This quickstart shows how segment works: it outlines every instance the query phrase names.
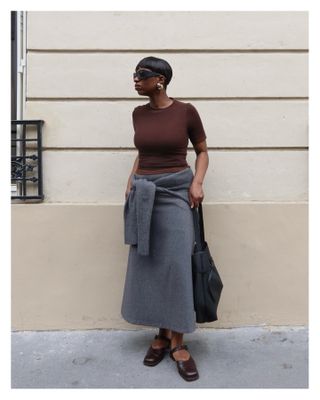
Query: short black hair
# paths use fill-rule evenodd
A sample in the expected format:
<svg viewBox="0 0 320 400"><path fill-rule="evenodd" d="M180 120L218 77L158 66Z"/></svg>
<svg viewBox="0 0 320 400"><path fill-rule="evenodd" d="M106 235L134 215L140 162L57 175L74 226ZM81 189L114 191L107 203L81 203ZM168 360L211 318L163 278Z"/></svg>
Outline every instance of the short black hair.
<svg viewBox="0 0 320 400"><path fill-rule="evenodd" d="M136 72L138 68L147 68L155 72L157 72L161 74L166 77L164 84L165 89L170 82L173 74L172 69L170 65L166 60L160 58L149 56L151 57L146 57L141 60L140 61L137 65L136 68Z"/></svg>

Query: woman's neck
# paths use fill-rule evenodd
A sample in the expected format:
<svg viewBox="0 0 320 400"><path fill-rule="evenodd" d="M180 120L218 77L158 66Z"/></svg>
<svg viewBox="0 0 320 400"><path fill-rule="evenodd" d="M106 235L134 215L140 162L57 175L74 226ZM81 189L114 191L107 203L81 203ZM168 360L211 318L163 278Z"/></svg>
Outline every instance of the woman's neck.
<svg viewBox="0 0 320 400"><path fill-rule="evenodd" d="M155 96L150 96L150 107L157 109L158 108L165 108L172 104L173 100L169 97L168 97L166 93L160 93L158 94L153 95Z"/></svg>

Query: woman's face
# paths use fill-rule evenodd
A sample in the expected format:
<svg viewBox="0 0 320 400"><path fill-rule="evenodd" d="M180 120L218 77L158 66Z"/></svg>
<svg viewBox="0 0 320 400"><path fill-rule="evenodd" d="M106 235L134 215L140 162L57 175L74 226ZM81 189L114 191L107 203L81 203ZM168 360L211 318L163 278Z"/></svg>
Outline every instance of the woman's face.
<svg viewBox="0 0 320 400"><path fill-rule="evenodd" d="M149 95L154 92L158 91L157 86L156 86L158 82L164 84L165 79L162 75L160 76L151 77L144 79L140 79L139 81L138 77L134 77L135 89L139 95ZM142 67L139 67L136 71L144 70L151 71L150 69Z"/></svg>

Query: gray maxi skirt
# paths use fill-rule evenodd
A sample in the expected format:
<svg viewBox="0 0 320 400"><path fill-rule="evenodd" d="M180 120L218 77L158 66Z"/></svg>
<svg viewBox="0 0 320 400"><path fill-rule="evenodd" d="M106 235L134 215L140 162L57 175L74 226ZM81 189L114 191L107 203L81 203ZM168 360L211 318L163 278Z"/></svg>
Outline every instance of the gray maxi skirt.
<svg viewBox="0 0 320 400"><path fill-rule="evenodd" d="M156 190L152 199L152 208L149 238L149 255L140 255L137 244L131 244L129 250L121 309L121 316L130 323L169 329L183 333L192 333L196 328L196 315L194 311L192 277L192 252L195 238L192 211L190 205L188 191L194 176L191 168L187 167L179 172L142 175L134 174L132 178L133 185L139 179L147 179L147 184L154 183L158 190ZM132 194L132 189L125 202L124 215L127 209L129 198ZM149 202L144 196L144 202Z"/></svg>

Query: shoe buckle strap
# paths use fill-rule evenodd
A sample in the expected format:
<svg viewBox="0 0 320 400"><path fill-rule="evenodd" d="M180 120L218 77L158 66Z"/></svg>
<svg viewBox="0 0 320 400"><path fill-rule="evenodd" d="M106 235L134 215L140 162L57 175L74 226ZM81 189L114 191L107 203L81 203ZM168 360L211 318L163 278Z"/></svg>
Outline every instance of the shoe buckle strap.
<svg viewBox="0 0 320 400"><path fill-rule="evenodd" d="M188 346L185 344L180 344L182 345L177 345L177 346L170 350L171 355L175 352L179 350L188 350Z"/></svg>

